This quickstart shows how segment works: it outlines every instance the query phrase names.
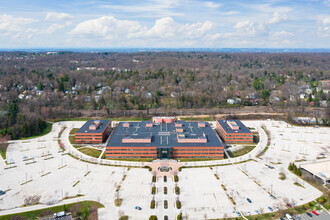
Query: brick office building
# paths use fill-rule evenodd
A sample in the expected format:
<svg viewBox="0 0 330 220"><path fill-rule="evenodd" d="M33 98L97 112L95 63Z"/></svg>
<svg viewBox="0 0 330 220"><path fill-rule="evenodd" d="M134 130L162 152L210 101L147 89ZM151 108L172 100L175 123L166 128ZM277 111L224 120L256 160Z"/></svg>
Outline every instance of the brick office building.
<svg viewBox="0 0 330 220"><path fill-rule="evenodd" d="M106 158L138 158L167 159L192 158L223 159L223 144L218 136L208 123L204 122L197 122L175 121L175 118L169 117L155 117L152 121L132 122L120 122L112 133L106 148Z"/></svg>
<svg viewBox="0 0 330 220"><path fill-rule="evenodd" d="M217 120L216 125L217 130L223 141L227 143L253 143L253 134L241 121L237 120Z"/></svg>
<svg viewBox="0 0 330 220"><path fill-rule="evenodd" d="M111 130L111 120L89 120L76 132L75 137L75 143L78 144L88 144L86 143L95 144L99 144L105 142L108 137Z"/></svg>

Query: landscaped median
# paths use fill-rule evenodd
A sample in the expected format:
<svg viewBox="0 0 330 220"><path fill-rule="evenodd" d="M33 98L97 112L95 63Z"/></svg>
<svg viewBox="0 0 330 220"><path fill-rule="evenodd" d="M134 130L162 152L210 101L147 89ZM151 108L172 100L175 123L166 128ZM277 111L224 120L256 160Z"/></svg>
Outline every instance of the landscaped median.
<svg viewBox="0 0 330 220"><path fill-rule="evenodd" d="M63 205L55 206L48 208L41 209L30 211L13 214L0 216L0 220L22 219L37 219L42 218L53 217L53 214L59 212L63 211L71 213L72 217L76 218L77 217L88 217L84 219L86 219L89 217L95 217L97 220L97 209L99 208L103 208L104 206L102 204L95 201L82 201L84 202L79 202L67 204Z"/></svg>

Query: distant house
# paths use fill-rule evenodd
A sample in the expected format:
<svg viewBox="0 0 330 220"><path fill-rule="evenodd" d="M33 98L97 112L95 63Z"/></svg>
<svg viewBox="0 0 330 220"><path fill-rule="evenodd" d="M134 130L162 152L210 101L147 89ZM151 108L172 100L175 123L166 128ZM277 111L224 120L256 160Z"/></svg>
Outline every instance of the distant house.
<svg viewBox="0 0 330 220"><path fill-rule="evenodd" d="M227 103L230 104L235 104L236 101L233 99L227 99Z"/></svg>
<svg viewBox="0 0 330 220"><path fill-rule="evenodd" d="M312 94L313 92L313 90L311 89L307 89L304 91L308 94Z"/></svg>
<svg viewBox="0 0 330 220"><path fill-rule="evenodd" d="M25 94L19 94L18 97L20 99L24 99L25 98Z"/></svg>
<svg viewBox="0 0 330 220"><path fill-rule="evenodd" d="M299 99L305 99L306 98L306 94L305 93L301 93L299 97L301 98Z"/></svg>
<svg viewBox="0 0 330 220"><path fill-rule="evenodd" d="M321 82L320 80L320 85L323 87L330 87L330 80L322 80Z"/></svg>

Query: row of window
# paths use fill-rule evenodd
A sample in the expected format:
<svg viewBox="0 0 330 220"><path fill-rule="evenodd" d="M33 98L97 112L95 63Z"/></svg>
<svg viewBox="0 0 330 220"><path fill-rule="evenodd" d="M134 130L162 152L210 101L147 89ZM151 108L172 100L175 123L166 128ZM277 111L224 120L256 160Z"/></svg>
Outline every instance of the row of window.
<svg viewBox="0 0 330 220"><path fill-rule="evenodd" d="M138 155L156 155L156 153L121 153L123 154ZM111 154L116 154L114 155L121 154L120 152L116 153L117 152L111 153L107 153L109 152L105 153L110 155Z"/></svg>
<svg viewBox="0 0 330 220"><path fill-rule="evenodd" d="M188 154L191 155L189 154L193 155L197 155L210 154L220 154L223 152L215 153L209 152L211 153L174 153L173 155L187 154Z"/></svg>
<svg viewBox="0 0 330 220"><path fill-rule="evenodd" d="M196 149L198 148L194 149L184 149L180 148L182 149L176 149L173 151L219 151L222 149Z"/></svg>
<svg viewBox="0 0 330 220"><path fill-rule="evenodd" d="M131 148L129 149L123 148L119 149L107 148L107 151L152 151L156 152L156 149L135 149Z"/></svg>

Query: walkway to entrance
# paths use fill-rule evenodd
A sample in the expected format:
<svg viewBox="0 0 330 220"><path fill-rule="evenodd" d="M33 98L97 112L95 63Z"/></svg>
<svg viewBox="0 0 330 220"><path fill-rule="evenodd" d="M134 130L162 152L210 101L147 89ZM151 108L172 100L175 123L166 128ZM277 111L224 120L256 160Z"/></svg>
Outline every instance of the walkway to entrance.
<svg viewBox="0 0 330 220"><path fill-rule="evenodd" d="M152 172L151 170L152 175L156 175L157 177L162 176L166 176L171 177L175 175L179 172L178 169L178 168L183 166L183 164L174 160L157 160L146 165L152 168ZM167 172L161 171L161 167L168 167L169 169L169 171Z"/></svg>

